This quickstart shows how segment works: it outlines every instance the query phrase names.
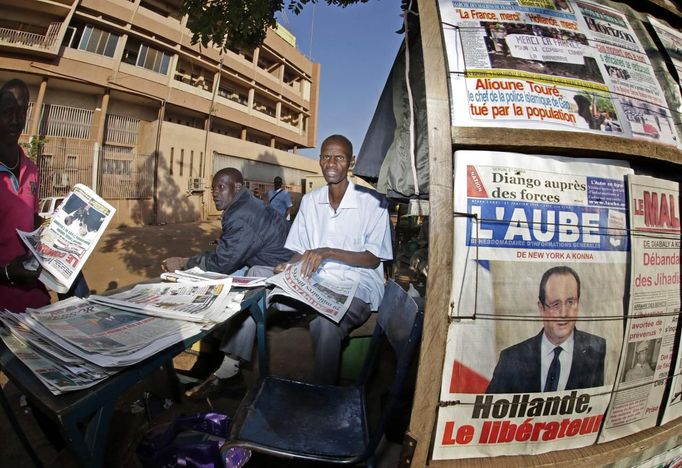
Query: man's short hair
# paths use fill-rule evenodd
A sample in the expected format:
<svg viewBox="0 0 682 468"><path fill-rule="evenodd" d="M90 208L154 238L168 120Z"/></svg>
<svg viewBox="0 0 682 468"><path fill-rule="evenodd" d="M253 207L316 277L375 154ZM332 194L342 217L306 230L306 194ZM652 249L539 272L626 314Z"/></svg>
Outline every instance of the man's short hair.
<svg viewBox="0 0 682 468"><path fill-rule="evenodd" d="M236 183L243 184L243 176L241 172L236 168L228 167L229 168L224 168L218 171L213 177L218 177L229 176L235 184Z"/></svg>
<svg viewBox="0 0 682 468"><path fill-rule="evenodd" d="M338 134L333 134L335 135L328 136L322 143L321 148L327 143L330 141L335 141L340 142L346 146L347 146L349 153L352 158L353 154L353 146L349 139L342 135Z"/></svg>
<svg viewBox="0 0 682 468"><path fill-rule="evenodd" d="M28 101L30 94L28 87L22 79L15 78L6 82L0 89L0 94L8 90L13 89L20 89L22 93L24 93Z"/></svg>
<svg viewBox="0 0 682 468"><path fill-rule="evenodd" d="M581 286L580 279L577 273L571 268L567 266L557 266L547 270L543 275L540 282L539 290L539 294L538 298L541 304L545 304L546 294L545 290L547 282L552 275L566 275L570 274L575 278L577 285L577 291L578 299L580 298L580 294Z"/></svg>
<svg viewBox="0 0 682 468"><path fill-rule="evenodd" d="M283 181L281 177L280 176L276 176L274 179L274 183L282 183Z"/></svg>

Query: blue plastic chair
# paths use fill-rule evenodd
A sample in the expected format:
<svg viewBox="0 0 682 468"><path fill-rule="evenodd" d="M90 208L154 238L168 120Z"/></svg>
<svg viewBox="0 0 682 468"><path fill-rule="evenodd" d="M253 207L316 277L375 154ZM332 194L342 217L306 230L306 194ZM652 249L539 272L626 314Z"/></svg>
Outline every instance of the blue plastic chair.
<svg viewBox="0 0 682 468"><path fill-rule="evenodd" d="M385 431L387 421L400 402L400 398L421 339L423 315L412 298L393 281L388 281L370 347L357 383L352 386L317 385L271 376L265 377L247 394L237 410L231 426L229 439L222 450L236 446L284 458L340 464L374 464L374 452ZM381 351L389 348L395 353L396 368L386 401L376 424L369 423L366 393L368 384ZM385 336L391 347L381 345Z"/></svg>

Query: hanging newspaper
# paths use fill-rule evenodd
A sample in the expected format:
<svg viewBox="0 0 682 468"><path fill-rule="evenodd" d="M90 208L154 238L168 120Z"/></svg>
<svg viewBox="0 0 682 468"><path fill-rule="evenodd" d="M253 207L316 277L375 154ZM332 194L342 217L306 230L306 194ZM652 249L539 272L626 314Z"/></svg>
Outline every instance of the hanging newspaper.
<svg viewBox="0 0 682 468"><path fill-rule="evenodd" d="M358 282L342 282L325 280L315 273L309 280L305 278L300 274L301 262L287 266L284 271L267 279L267 283L277 286L270 295L284 295L300 301L334 322L339 323L347 311L354 296Z"/></svg>
<svg viewBox="0 0 682 468"><path fill-rule="evenodd" d="M682 37L679 31L676 30L667 26L655 18L649 17L649 21L662 44L672 64L677 72L678 84L682 89L682 83L680 83L680 79L682 79Z"/></svg>
<svg viewBox="0 0 682 468"><path fill-rule="evenodd" d="M77 184L68 195L52 217L33 232L18 231L21 238L33 254L37 261L43 269L39 278L48 288L61 293L67 292L95 247L114 214L115 209L86 186Z"/></svg>
<svg viewBox="0 0 682 468"><path fill-rule="evenodd" d="M213 282L213 284L225 283L225 280L230 280L233 287L246 288L252 288L265 286L266 277L248 277L227 275L215 272L205 271L198 267L194 267L187 270L176 270L172 273L162 273L160 276L163 281L182 283Z"/></svg>
<svg viewBox="0 0 682 468"><path fill-rule="evenodd" d="M680 231L679 184L646 176L630 175L628 181L631 252L630 295L629 309L625 337L614 394L599 442L610 441L655 426L670 371L680 306Z"/></svg>
<svg viewBox="0 0 682 468"><path fill-rule="evenodd" d="M164 283L140 284L129 290L108 296L91 295L88 300L95 302L144 314L167 318L197 322L211 322L218 323L226 320L239 311L242 294L230 294L230 280L216 284L210 283Z"/></svg>
<svg viewBox="0 0 682 468"><path fill-rule="evenodd" d="M446 459L508 455L534 454L595 444L609 401L622 344L624 287L627 255L625 175L633 172L617 162L478 151L455 152L454 243L451 325L448 334L433 459Z"/></svg>
<svg viewBox="0 0 682 468"><path fill-rule="evenodd" d="M626 15L614 9L588 1L552 0L485 0L473 1L439 0L449 70L453 126L487 126L578 131L650 140L679 147L679 138L663 92L656 78L650 62Z"/></svg>

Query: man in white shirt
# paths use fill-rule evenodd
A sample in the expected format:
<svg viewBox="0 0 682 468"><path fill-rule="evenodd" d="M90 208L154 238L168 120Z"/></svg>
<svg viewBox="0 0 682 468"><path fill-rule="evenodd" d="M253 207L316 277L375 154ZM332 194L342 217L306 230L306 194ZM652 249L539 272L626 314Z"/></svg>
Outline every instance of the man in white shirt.
<svg viewBox="0 0 682 468"><path fill-rule="evenodd" d="M302 275L309 277L316 273L324 278L358 282L356 294L346 314L338 324L318 314L310 323L315 359L313 374L313 381L317 383L334 384L337 378L342 342L353 329L363 324L369 317L372 310L377 310L383 297L384 287L384 274L382 262L393 258L389 216L386 199L375 191L357 186L348 180L348 172L355 162L350 141L342 135L333 135L324 140L321 148L320 165L327 185L304 196L284 247L295 252L288 264L302 262ZM222 349L228 356L244 361L250 360L255 336L255 323L249 317ZM274 268L274 273L282 272L286 264L280 264ZM220 368L215 374L221 378ZM265 271L257 271L261 276ZM231 365L225 362L223 367ZM304 310L303 304L297 303Z"/></svg>

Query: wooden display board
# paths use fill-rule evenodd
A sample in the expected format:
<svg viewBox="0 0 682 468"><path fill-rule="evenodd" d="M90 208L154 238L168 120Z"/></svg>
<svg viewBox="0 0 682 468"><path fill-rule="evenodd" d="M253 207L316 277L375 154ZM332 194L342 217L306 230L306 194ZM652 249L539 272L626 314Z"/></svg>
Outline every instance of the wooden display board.
<svg viewBox="0 0 682 468"><path fill-rule="evenodd" d="M620 461L628 466L645 460L682 444L682 419L607 443L539 455L456 460L431 461L440 396L440 389L449 321L450 297L449 293L452 283L453 223L453 151L460 149L478 149L575 156L588 154L593 157L627 159L641 165L658 165L682 172L682 152L674 148L646 141L636 141L615 137L548 130L452 127L444 46L437 0L418 0L421 35L424 61L429 154L430 205L429 273L424 327L414 405L401 459L403 466L550 466L601 465ZM679 26L682 21L682 12L667 0L654 0L635 4L647 3L649 11Z"/></svg>

